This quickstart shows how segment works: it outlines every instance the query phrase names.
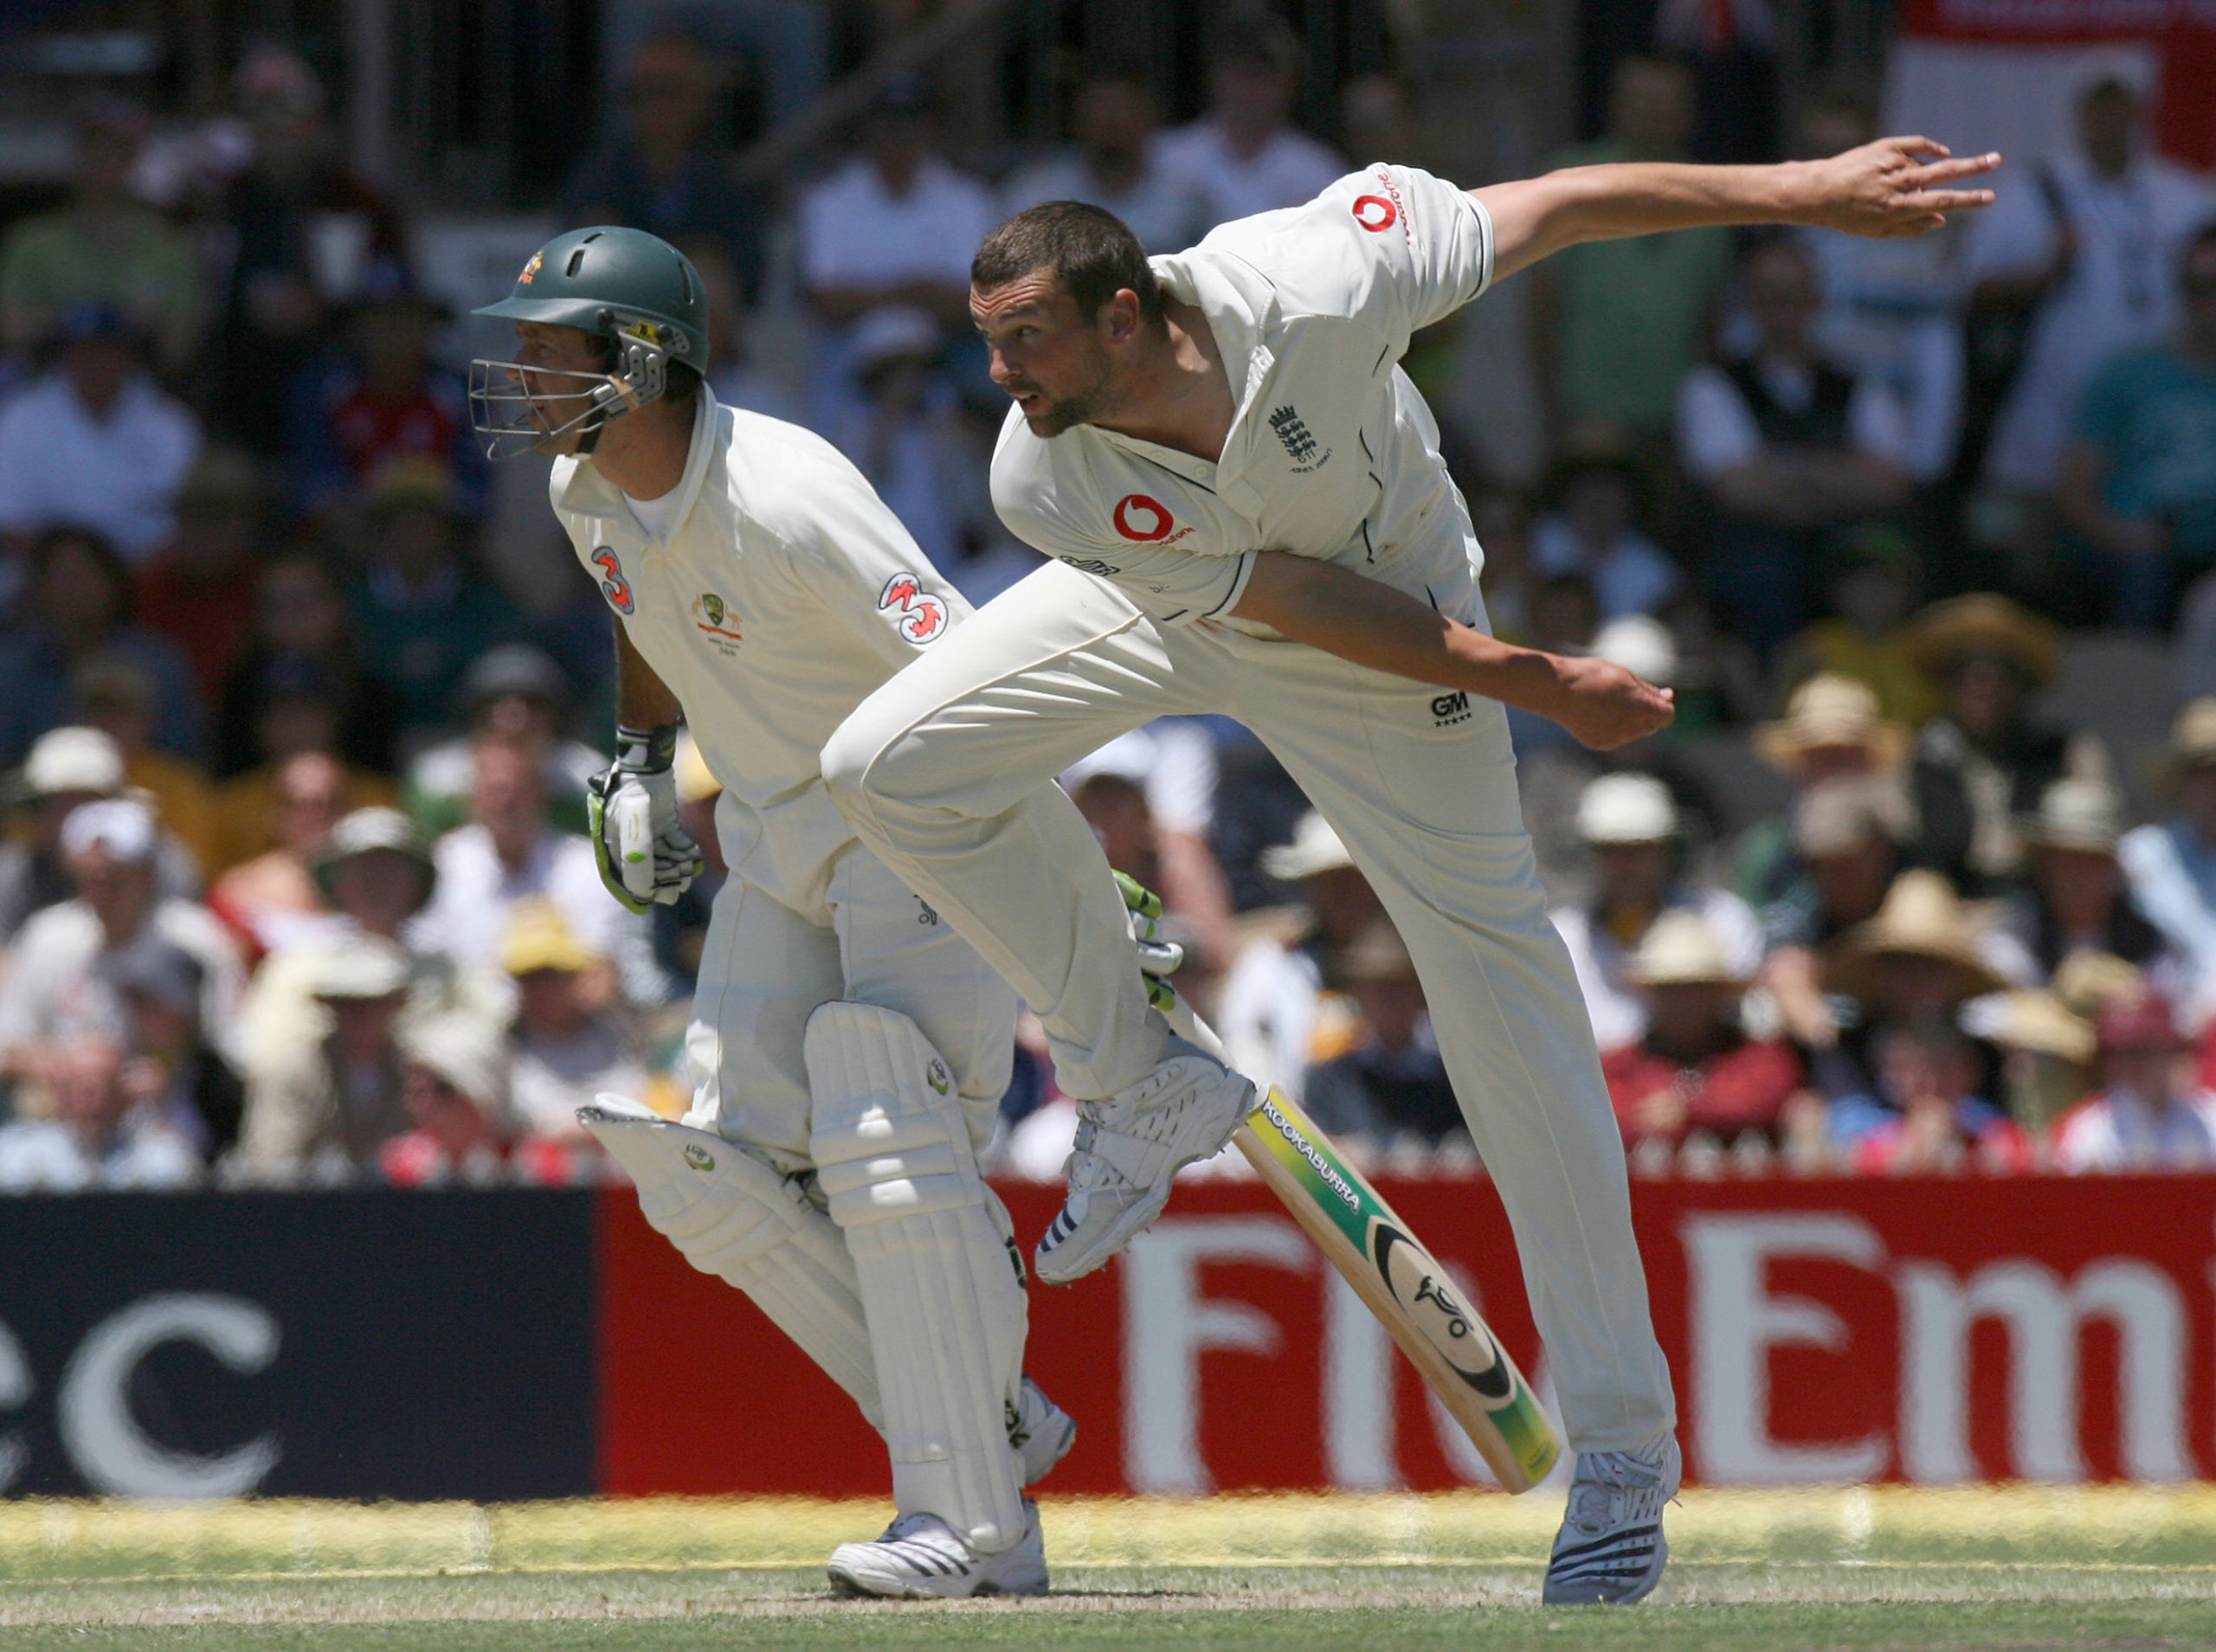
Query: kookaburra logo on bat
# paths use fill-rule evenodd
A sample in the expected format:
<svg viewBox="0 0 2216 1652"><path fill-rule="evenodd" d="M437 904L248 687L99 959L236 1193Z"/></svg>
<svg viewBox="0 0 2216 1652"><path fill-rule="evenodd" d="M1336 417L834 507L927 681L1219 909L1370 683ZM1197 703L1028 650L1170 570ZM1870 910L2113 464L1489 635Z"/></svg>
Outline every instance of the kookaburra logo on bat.
<svg viewBox="0 0 2216 1652"><path fill-rule="evenodd" d="M1511 1385L1506 1366L1484 1327L1462 1305L1435 1261L1404 1233L1381 1221L1372 1230L1371 1260L1393 1295L1462 1380L1486 1399L1498 1402L1511 1398Z"/></svg>

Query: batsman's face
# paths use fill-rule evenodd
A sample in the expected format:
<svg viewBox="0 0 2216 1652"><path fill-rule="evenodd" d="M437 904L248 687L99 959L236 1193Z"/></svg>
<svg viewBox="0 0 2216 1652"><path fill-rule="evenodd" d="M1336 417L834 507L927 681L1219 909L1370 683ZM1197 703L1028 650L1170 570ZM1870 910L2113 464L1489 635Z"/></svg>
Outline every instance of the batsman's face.
<svg viewBox="0 0 2216 1652"><path fill-rule="evenodd" d="M518 323L518 344L512 378L529 401L531 419L545 435L537 446L542 453L558 455L577 452L583 433L581 428L563 429L590 408L589 383L606 378L592 337L581 329L531 322Z"/></svg>
<svg viewBox="0 0 2216 1652"><path fill-rule="evenodd" d="M1119 292L1095 318L1088 318L1048 270L1039 270L987 292L972 288L970 310L989 352L991 378L1014 399L1033 434L1048 439L1098 417L1111 405L1115 361L1110 344L1117 336L1115 312L1122 300L1130 299L1136 316L1136 296Z"/></svg>

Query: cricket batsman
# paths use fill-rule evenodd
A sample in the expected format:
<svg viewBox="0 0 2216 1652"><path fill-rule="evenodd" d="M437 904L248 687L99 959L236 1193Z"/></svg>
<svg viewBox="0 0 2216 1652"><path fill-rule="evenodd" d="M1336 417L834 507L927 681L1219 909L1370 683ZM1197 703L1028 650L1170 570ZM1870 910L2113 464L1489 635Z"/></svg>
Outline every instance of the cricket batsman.
<svg viewBox="0 0 2216 1652"><path fill-rule="evenodd" d="M1012 407L992 464L993 498L1008 527L1056 561L1004 594L857 708L824 752L826 782L864 842L980 948L1040 1014L1081 1118L1066 1203L1036 1252L1039 1275L1058 1283L1098 1267L1160 1212L1178 1166L1218 1149L1253 1106L1253 1085L1168 1030L1119 948L1125 917L1081 817L1038 783L1118 734L1164 713L1227 713L1262 737L1342 838L1410 947L1467 1122L1509 1213L1576 1467L1543 1590L1548 1602L1627 1603L1652 1592L1667 1559L1660 1516L1680 1481L1673 1400L1632 1231L1624 1154L1566 949L1549 923L1521 818L1504 704L1547 716L1602 749L1655 731L1672 717L1670 695L1601 660L1553 657L1491 639L1478 584L1482 555L1422 398L1397 364L1414 333L1479 297L1491 283L1573 243L1704 226L1794 222L1882 236L1920 234L1992 195L1950 187L1999 164L1911 137L1777 167L1602 164L1466 191L1413 167L1378 164L1343 178L1306 205L1223 224L1192 251L1152 259L1112 215L1066 201L1029 209L992 234L973 260L971 309Z"/></svg>
<svg viewBox="0 0 2216 1652"><path fill-rule="evenodd" d="M700 869L699 848L678 822L672 757L681 718L723 789L715 820L730 877L715 898L686 1043L695 1102L681 1125L613 1096L580 1115L636 1182L646 1216L698 1268L737 1286L846 1390L888 1442L898 1518L878 1541L842 1544L829 1562L834 1583L850 1591L905 1597L1042 1593L1047 1583L1036 1507L1022 1493L1070 1450L1075 1424L1020 1372L1027 1320L1022 1263L1008 1214L976 1166L1011 1070L1015 994L961 935L861 844L825 791L818 754L847 710L911 662L938 647L969 612L857 470L824 440L795 426L718 405L705 384L709 321L698 273L680 252L649 234L602 226L564 233L530 258L510 297L474 312L516 324L516 359L473 363L473 421L493 456L552 453L552 507L614 614L618 683L617 761L592 786L591 820L603 880L635 912L675 900Z"/></svg>

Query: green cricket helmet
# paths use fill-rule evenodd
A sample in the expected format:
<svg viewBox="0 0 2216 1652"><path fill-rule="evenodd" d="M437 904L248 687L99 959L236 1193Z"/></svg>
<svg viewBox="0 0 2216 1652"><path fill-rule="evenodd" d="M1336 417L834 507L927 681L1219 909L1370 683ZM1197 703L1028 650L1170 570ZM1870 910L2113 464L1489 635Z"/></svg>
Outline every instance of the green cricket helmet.
<svg viewBox="0 0 2216 1652"><path fill-rule="evenodd" d="M544 451L571 429L582 432L578 452L590 453L606 421L662 396L670 363L679 363L705 376L709 357L708 312L699 273L682 252L654 235L625 227L599 226L566 231L531 254L508 299L473 311L473 315L575 328L609 341L613 358L605 371L570 372L480 357L471 363L472 427L486 439L488 458L514 457L527 450ZM561 380L577 381L572 388L548 384Z"/></svg>

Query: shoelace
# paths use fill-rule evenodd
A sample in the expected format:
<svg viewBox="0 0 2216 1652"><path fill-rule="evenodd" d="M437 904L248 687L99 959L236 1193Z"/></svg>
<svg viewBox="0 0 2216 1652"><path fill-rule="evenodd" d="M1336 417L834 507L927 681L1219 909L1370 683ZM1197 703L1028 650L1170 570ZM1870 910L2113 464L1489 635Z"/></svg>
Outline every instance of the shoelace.
<svg viewBox="0 0 2216 1652"><path fill-rule="evenodd" d="M1569 1523L1585 1532L1594 1532L1616 1523L1618 1499L1659 1486L1662 1469L1627 1452L1594 1453L1581 1461L1570 1491L1567 1516Z"/></svg>
<svg viewBox="0 0 2216 1652"><path fill-rule="evenodd" d="M1105 1187L1124 1179L1112 1165L1092 1151L1092 1145L1100 1127L1096 1120L1081 1115L1072 1152L1062 1167L1069 1190L1073 1192Z"/></svg>

